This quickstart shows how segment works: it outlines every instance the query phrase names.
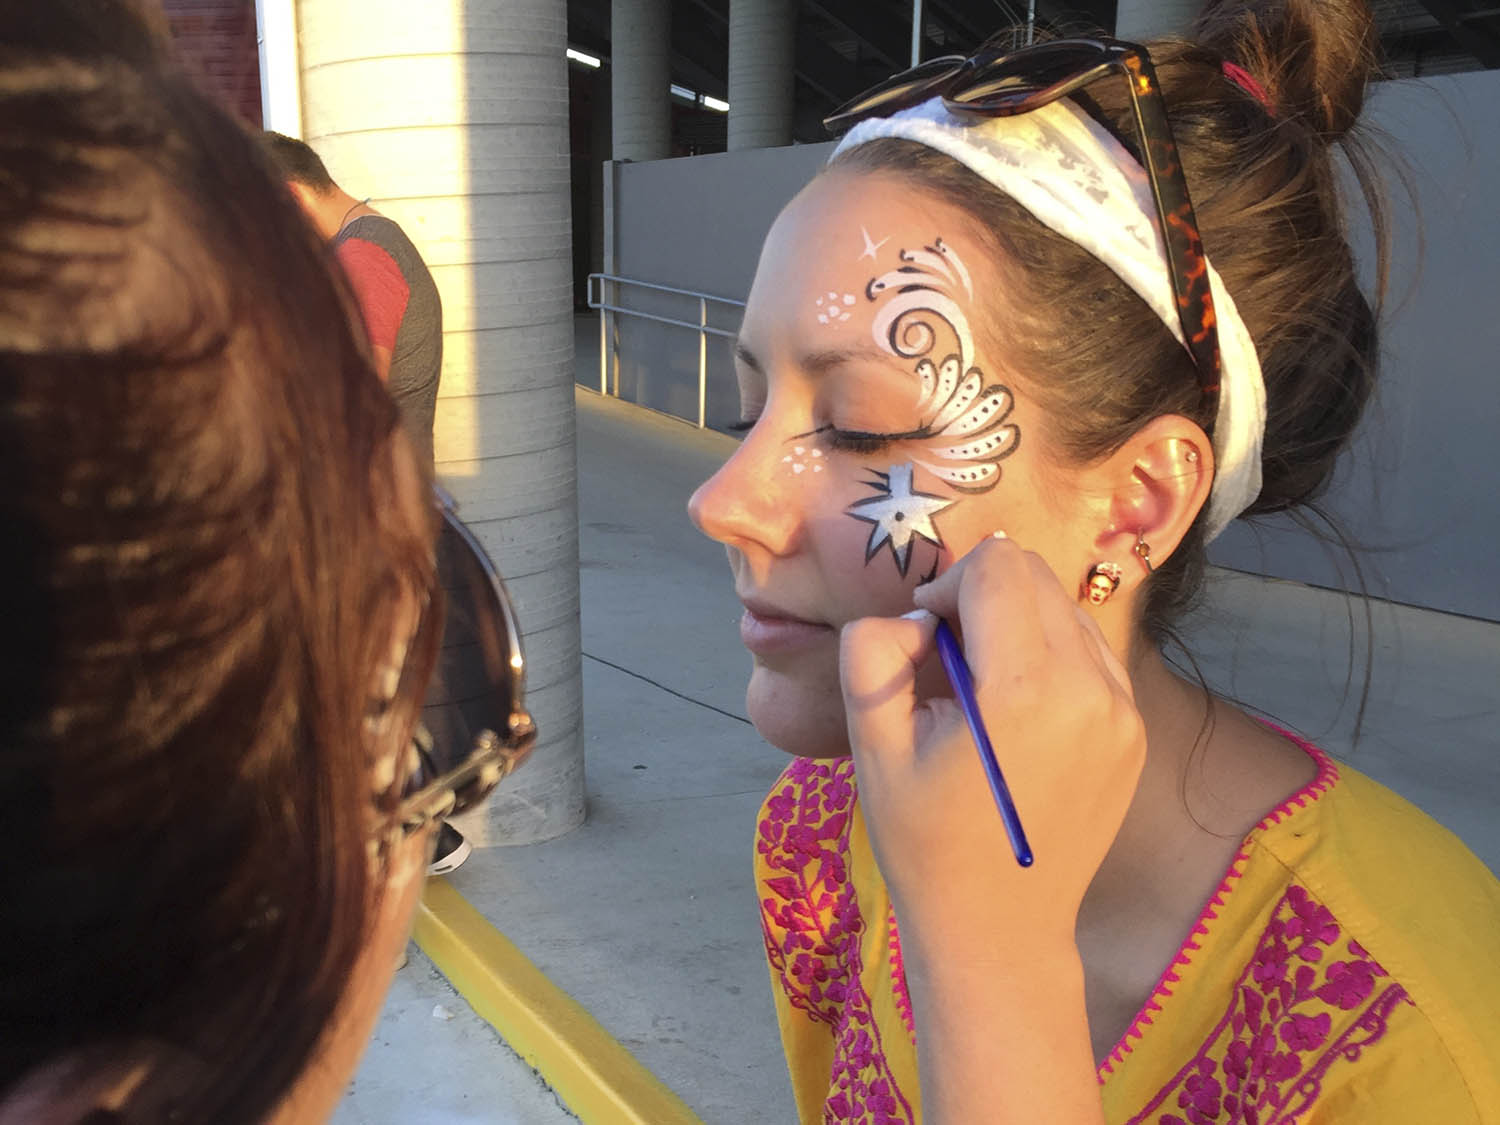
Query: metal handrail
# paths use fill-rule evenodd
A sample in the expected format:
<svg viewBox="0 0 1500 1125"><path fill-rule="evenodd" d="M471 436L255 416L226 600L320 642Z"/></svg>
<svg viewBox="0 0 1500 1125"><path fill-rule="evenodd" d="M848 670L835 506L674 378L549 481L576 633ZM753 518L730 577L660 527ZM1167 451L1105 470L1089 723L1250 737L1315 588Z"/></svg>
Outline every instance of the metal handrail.
<svg viewBox="0 0 1500 1125"><path fill-rule="evenodd" d="M708 325L708 305L710 301L743 309L746 302L702 292L678 288L605 273L592 273L588 276L587 293L589 307L598 310L600 315L600 393L608 395L609 345L608 317L611 313L636 317L696 331L699 338L698 388L699 392L697 426L701 429L706 427L706 397L707 337L711 335L733 339L737 333ZM692 298L698 300L699 314L697 323L630 308L605 301L605 283L615 283L617 301L619 285L625 285ZM600 283L597 300L594 286L596 280ZM614 392L618 396L618 372Z"/></svg>

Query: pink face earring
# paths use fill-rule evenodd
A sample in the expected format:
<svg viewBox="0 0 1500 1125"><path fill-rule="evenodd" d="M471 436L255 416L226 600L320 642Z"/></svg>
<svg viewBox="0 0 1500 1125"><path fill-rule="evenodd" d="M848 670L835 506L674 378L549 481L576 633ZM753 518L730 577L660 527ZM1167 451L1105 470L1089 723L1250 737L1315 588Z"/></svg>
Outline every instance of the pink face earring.
<svg viewBox="0 0 1500 1125"><path fill-rule="evenodd" d="M1091 565L1085 580L1082 593L1092 605L1102 605L1115 593L1121 583L1123 572L1121 566L1113 561L1101 561Z"/></svg>

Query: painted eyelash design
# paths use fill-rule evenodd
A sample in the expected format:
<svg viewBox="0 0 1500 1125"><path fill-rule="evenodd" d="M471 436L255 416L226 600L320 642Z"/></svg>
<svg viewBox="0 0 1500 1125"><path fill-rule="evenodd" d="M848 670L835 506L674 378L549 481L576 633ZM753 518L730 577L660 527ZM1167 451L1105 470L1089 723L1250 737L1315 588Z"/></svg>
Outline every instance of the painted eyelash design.
<svg viewBox="0 0 1500 1125"><path fill-rule="evenodd" d="M881 434L845 431L830 427L825 432L825 438L830 449L835 451L863 455L873 454L887 448L891 443L891 438Z"/></svg>
<svg viewBox="0 0 1500 1125"><path fill-rule="evenodd" d="M898 256L904 265L868 281L866 299L883 303L872 323L872 334L880 348L899 358L918 360L913 369L921 384L917 411L930 419L906 437L915 439L952 438L954 443L923 451L915 461L959 492L985 492L1001 479L999 461L1010 455L1020 443L1020 429L1008 420L1014 404L1010 390L1001 383L988 383L979 367L966 365L976 354L968 321L954 294L956 290L972 301L972 278L959 255L938 238L932 245L915 250L902 249ZM947 326L959 350L934 363L932 353L938 345L938 324Z"/></svg>
<svg viewBox="0 0 1500 1125"><path fill-rule="evenodd" d="M878 452L899 441L918 440L931 436L926 429L897 433L845 430L828 424L788 440L801 440L821 436L831 451L868 455Z"/></svg>

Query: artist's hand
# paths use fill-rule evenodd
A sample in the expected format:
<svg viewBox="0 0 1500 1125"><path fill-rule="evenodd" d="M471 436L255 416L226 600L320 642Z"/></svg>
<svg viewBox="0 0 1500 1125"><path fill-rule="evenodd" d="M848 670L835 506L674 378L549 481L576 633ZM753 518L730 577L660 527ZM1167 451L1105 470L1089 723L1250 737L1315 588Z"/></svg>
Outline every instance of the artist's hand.
<svg viewBox="0 0 1500 1125"><path fill-rule="evenodd" d="M1005 539L987 539L936 580L916 591L918 606L948 620L960 634L989 736L1035 856L1034 866L1022 869L1015 860L963 713L953 698L919 698L916 671L933 656L936 618L863 619L845 627L842 639L842 681L860 796L875 853L896 908L904 944L939 942L951 956L954 941L968 935L1000 958L1059 943L1071 954L1079 903L1121 825L1144 763L1145 737L1127 674L1091 618L1070 598L1042 558Z"/></svg>

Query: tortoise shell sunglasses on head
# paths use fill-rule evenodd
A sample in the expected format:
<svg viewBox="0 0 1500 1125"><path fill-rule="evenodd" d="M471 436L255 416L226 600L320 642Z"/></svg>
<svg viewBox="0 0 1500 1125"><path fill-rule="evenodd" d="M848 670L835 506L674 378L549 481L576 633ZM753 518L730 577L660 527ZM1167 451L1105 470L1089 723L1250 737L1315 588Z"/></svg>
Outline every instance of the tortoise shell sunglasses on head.
<svg viewBox="0 0 1500 1125"><path fill-rule="evenodd" d="M1016 49L989 41L970 57L952 55L930 60L881 82L825 117L825 127L837 136L867 118L887 117L938 96L950 112L1002 117L1022 114L1069 96L1120 141L1143 167L1149 180L1183 334L1205 398L1217 399L1221 362L1215 313L1201 237L1156 74L1147 50L1138 44L1103 37L1058 39ZM1122 136L1083 92L1088 85L1117 75L1125 79L1130 93L1133 136Z"/></svg>

